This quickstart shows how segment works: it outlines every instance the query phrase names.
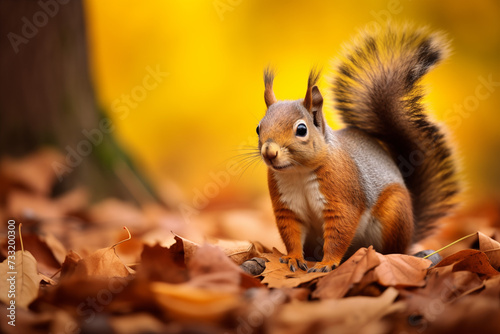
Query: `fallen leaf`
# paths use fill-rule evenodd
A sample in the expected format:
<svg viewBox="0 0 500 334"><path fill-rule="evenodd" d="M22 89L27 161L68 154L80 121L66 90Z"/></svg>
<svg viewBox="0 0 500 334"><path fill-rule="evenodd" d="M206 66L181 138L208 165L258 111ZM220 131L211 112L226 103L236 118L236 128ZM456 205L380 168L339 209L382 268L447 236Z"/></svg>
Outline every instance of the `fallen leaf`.
<svg viewBox="0 0 500 334"><path fill-rule="evenodd" d="M279 259L284 255L275 248L273 248L273 252L263 254L263 257L267 259L266 268L261 275L265 278L261 281L270 288L291 288L296 287L302 284L310 282L315 279L325 276L328 273L307 273L306 271L298 270L295 272L291 272L287 264L280 263ZM312 263L308 263L308 267L312 267Z"/></svg>
<svg viewBox="0 0 500 334"><path fill-rule="evenodd" d="M424 288L407 290L400 290L400 294L405 301L407 306L407 313L422 316L428 321L436 321L441 314L435 310L442 310L450 303L455 301L463 296L479 290L483 287L483 283L476 273L465 271L453 271L453 265L444 267L430 268L427 279L427 283Z"/></svg>
<svg viewBox="0 0 500 334"><path fill-rule="evenodd" d="M374 274L376 277L378 283L384 286L407 287L416 287L425 285L424 279L427 273L427 270L431 264L431 260L424 259L409 255L399 254L392 254L384 255L377 253L381 263L374 269Z"/></svg>
<svg viewBox="0 0 500 334"><path fill-rule="evenodd" d="M84 258L77 263L75 268L74 275L81 277L95 276L100 277L126 277L130 275L130 272L128 268L116 254L114 247L109 247L107 248L99 249L87 257Z"/></svg>
<svg viewBox="0 0 500 334"><path fill-rule="evenodd" d="M270 331L265 328L270 319L274 319L284 304L292 300L300 300L297 298L292 298L291 295L297 290L299 290L299 294L301 294L302 290L307 290L309 293L309 289L276 289L259 288L250 290L245 294L244 299L233 318L237 319L237 326L234 330L235 333L266 333Z"/></svg>
<svg viewBox="0 0 500 334"><path fill-rule="evenodd" d="M18 251L14 253L15 259L11 260L7 259L0 263L0 286L4 292L0 294L0 299L4 304L9 305L11 300L9 295L13 290L15 297L15 303L16 307L27 308L32 301L38 296L39 286L41 279L38 273L36 260L29 251ZM15 289L11 288L13 282Z"/></svg>
<svg viewBox="0 0 500 334"><path fill-rule="evenodd" d="M175 247L181 247L181 244L178 243L181 242L182 244L182 248L184 252L184 260L186 264L189 263L193 255L198 249L200 245L192 241L182 237L174 234L174 239L175 243L177 246Z"/></svg>
<svg viewBox="0 0 500 334"><path fill-rule="evenodd" d="M241 268L229 259L219 247L207 244L200 246L187 264L189 272L191 278L187 284L205 289L209 289L233 293L239 292L241 288L260 287L262 283L243 272Z"/></svg>
<svg viewBox="0 0 500 334"><path fill-rule="evenodd" d="M489 262L489 259L486 254L480 251L476 250L468 249L470 250L463 250L444 258L441 262L436 265L436 267L441 267L451 265L453 265L453 271L459 271L464 270L473 272L479 274L489 276L494 276L500 273L492 267Z"/></svg>
<svg viewBox="0 0 500 334"><path fill-rule="evenodd" d="M76 332L79 328L77 320L71 316L68 312L60 309L56 309L50 312L53 317L51 324L49 333L68 333Z"/></svg>
<svg viewBox="0 0 500 334"><path fill-rule="evenodd" d="M346 295L348 291L352 288L354 284L359 283L365 274L367 272L380 264L380 259L371 245L369 248L361 248L354 254L337 268L318 281L316 290L313 292L312 297L322 299L337 298L341 298Z"/></svg>
<svg viewBox="0 0 500 334"><path fill-rule="evenodd" d="M61 266L61 278L65 277L69 277L73 275L76 269L78 262L82 259L78 254L71 250L70 250L66 256L64 261Z"/></svg>
<svg viewBox="0 0 500 334"><path fill-rule="evenodd" d="M197 276L215 272L235 272L240 273L241 269L233 262L229 259L219 247L209 244L205 244L200 246L187 263L189 269L192 276Z"/></svg>
<svg viewBox="0 0 500 334"><path fill-rule="evenodd" d="M115 333L126 334L149 333L159 333L166 332L166 326L159 320L150 314L146 313L136 313L132 314L123 316L116 316L111 318L110 321L111 326Z"/></svg>
<svg viewBox="0 0 500 334"><path fill-rule="evenodd" d="M326 276L318 281L317 288L312 294L313 298L340 298L346 296L351 289L355 291L354 295L367 293L360 293L374 282L386 287L393 286L393 287L424 286L427 269L431 262L427 260L403 254L394 254L384 255L377 253L371 246L368 248L361 248L350 258ZM380 291L378 290L374 293L369 294L378 295ZM349 295L353 295L352 291Z"/></svg>
<svg viewBox="0 0 500 334"><path fill-rule="evenodd" d="M437 302L433 302L429 307L432 317L427 320L423 319L412 328L408 328L408 332L420 332L432 334L451 333L500 333L500 322L499 318L500 310L500 306L498 302L498 298L493 298L481 294L458 299L456 302L445 305L442 305ZM409 324L409 318L405 317L405 322Z"/></svg>
<svg viewBox="0 0 500 334"><path fill-rule="evenodd" d="M229 312L237 307L239 303L239 297L232 293L218 291L214 291L186 284L172 284L161 282L153 282L150 287L157 301L163 308L167 317L172 317L180 321L190 322L197 321L204 321L215 322L220 320L226 316Z"/></svg>
<svg viewBox="0 0 500 334"><path fill-rule="evenodd" d="M493 239L478 231L479 250L485 253L488 258L490 263L496 270L500 270L500 242Z"/></svg>
<svg viewBox="0 0 500 334"><path fill-rule="evenodd" d="M484 281L484 288L485 286L484 293L486 295L490 295L495 298L500 299L500 275L497 275Z"/></svg>
<svg viewBox="0 0 500 334"><path fill-rule="evenodd" d="M62 254L67 252L66 251L63 246L51 236L45 237L33 234L23 234L23 239L24 249L34 255L34 256L37 261L38 271L49 277L55 274L60 269L62 261L59 260ZM2 244L2 251L6 256L7 249L7 245L6 242ZM19 238L16 239L16 244L20 244ZM62 260L64 260L63 256Z"/></svg>
<svg viewBox="0 0 500 334"><path fill-rule="evenodd" d="M240 241L232 241L220 239L215 242L210 243L220 247L221 247L224 253L234 262L239 265L240 265L246 261L255 257L262 257L263 253L268 253L271 251L258 242Z"/></svg>
<svg viewBox="0 0 500 334"><path fill-rule="evenodd" d="M360 296L341 299L328 299L311 302L303 302L293 301L282 308L275 318L270 320L269 332L278 334L301 333L314 333L328 328L339 333L358 333L387 315L404 309L404 303L393 303L398 295L397 289L392 288L388 288L380 297L364 297Z"/></svg>
<svg viewBox="0 0 500 334"><path fill-rule="evenodd" d="M134 275L130 275L125 277L83 276L74 275L62 277L57 285L46 290L33 304L33 309L42 309L50 305L62 309L70 310L75 315L84 320L93 319L100 314L106 315L106 313L125 309L130 311L136 308L139 309L150 306L152 309L155 307L153 297L149 296L150 292L146 285L137 286Z"/></svg>
<svg viewBox="0 0 500 334"><path fill-rule="evenodd" d="M51 251L54 257L58 262L60 265L64 262L66 255L67 251L63 244L53 235L49 233L40 237L41 241L45 242L45 243Z"/></svg>
<svg viewBox="0 0 500 334"><path fill-rule="evenodd" d="M184 260L184 251L182 247L176 249L175 245L179 244L183 245L179 238L178 242L169 248L163 247L158 244L154 246L145 245L141 255L141 259L140 268L137 275L150 281L161 281L169 283L179 283L187 281L189 277Z"/></svg>

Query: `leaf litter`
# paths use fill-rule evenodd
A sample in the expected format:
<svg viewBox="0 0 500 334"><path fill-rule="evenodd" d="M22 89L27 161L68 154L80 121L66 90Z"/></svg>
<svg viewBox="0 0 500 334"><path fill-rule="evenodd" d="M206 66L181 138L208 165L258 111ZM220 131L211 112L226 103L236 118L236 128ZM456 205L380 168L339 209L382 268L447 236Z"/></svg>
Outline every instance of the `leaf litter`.
<svg viewBox="0 0 500 334"><path fill-rule="evenodd" d="M185 223L181 213L157 204L150 204L140 207L111 198L89 205L87 190L79 188L55 198L49 194L54 180L47 166L59 156L52 151L46 150L18 160L6 159L0 161L0 182L2 186L0 206L2 221L13 219L24 224L23 238L25 249L16 251L17 329L6 324L8 297L8 267L7 227L2 225L0 243L0 302L0 332L47 333L109 332L114 333L331 333L385 333L500 332L500 250L498 218L500 205L482 204L447 219L447 227L426 245L438 248L470 232L463 229L464 222L481 220L481 232L442 252L444 259L432 268L429 260L401 254L382 255L371 248L362 248L330 273L291 272L279 259L284 251L268 208L259 204L249 208L235 209L229 214L223 210L200 211L190 224ZM253 258L266 266L262 272L252 275L242 269ZM123 235L123 224L130 228L129 237ZM456 231L449 228L455 221Z"/></svg>

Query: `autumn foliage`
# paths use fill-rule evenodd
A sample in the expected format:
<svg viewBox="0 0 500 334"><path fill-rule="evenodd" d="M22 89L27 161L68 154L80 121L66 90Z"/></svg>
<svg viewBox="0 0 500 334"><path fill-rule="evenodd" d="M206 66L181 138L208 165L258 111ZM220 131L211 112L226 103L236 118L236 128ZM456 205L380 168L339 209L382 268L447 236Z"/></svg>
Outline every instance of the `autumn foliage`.
<svg viewBox="0 0 500 334"><path fill-rule="evenodd" d="M361 249L330 273L291 272L285 264L280 263L282 244L271 244L265 235L275 233L271 215L269 224L255 225L263 236L261 240L246 240L244 231L238 240L222 240L219 236L237 235L227 231L229 225L220 222L216 212L202 212L195 223L186 224L179 212L154 204L138 207L113 199L89 205L85 190L78 189L55 198L49 194L54 180L47 163L58 156L54 151L41 151L22 160L1 160L0 169L2 222L13 219L22 224L22 235L16 232L17 299L16 328L7 325L7 247L7 227L2 223L0 246L1 332L24 333L350 333L467 333L471 332L500 333L500 250L498 222L499 205L491 205L465 211L449 219L443 232L426 245L443 246L458 234L463 235L465 222L481 220L481 231L445 251L443 260L431 267L431 260L400 254L381 255L371 247ZM257 257L265 267L263 273L253 276L242 270ZM232 219L245 219L253 211L243 210ZM203 223L212 225L203 229Z"/></svg>

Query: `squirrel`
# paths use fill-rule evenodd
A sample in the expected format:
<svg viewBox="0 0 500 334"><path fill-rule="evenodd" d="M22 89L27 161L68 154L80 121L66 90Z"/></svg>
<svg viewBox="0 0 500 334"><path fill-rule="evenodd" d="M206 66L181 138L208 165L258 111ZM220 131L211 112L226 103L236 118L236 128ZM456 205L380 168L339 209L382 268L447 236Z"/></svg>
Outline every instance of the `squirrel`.
<svg viewBox="0 0 500 334"><path fill-rule="evenodd" d="M448 139L443 130L424 113L421 77L447 56L449 47L443 34L423 28L390 26L377 33L363 33L359 39L346 49L337 67L332 83L335 106L346 128L334 131L327 125L323 111L323 98L316 84L319 78L319 71L310 71L305 98L293 101L278 101L273 91L274 72L268 68L264 72L266 113L257 127L259 153L267 166L268 185L277 227L288 254L279 259L295 272L298 268L312 272L329 272L361 247L373 246L375 250L384 254L407 252L410 246L428 236L436 226L437 220L450 212L457 204L456 196L460 190L456 162ZM308 269L306 260L317 261L313 268Z"/></svg>

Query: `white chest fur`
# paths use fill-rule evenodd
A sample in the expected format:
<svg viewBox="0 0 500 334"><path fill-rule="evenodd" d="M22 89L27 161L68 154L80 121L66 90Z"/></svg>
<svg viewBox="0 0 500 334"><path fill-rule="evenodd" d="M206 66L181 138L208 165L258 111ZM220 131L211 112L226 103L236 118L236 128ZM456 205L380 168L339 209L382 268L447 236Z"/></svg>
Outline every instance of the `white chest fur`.
<svg viewBox="0 0 500 334"><path fill-rule="evenodd" d="M275 177L280 195L280 200L291 210L292 210L308 229L323 229L323 210L326 200L320 190L316 174L310 170L306 172L282 173L275 173Z"/></svg>

